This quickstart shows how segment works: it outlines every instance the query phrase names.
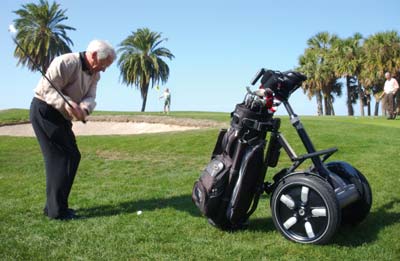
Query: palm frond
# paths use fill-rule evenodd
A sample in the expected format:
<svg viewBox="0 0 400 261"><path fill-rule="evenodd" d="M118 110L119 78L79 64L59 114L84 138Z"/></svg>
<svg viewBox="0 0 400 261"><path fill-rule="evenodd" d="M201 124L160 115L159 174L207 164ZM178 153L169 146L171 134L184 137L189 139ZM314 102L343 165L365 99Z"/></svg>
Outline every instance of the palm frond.
<svg viewBox="0 0 400 261"><path fill-rule="evenodd" d="M51 6L48 1L40 0L38 4L30 3L22 5L21 9L14 11L18 18L14 20L15 25L18 31L16 38L19 43L28 54L24 54L17 46L14 52L14 56L18 59L17 65L27 66L31 71L36 71L37 69L25 55L29 55L41 68L44 72L46 70L52 60L59 55L67 52L71 52L70 45L74 45L72 41L67 35L67 31L75 30L75 28L60 23L69 18L65 14L67 10L61 10L60 5L54 2Z"/></svg>

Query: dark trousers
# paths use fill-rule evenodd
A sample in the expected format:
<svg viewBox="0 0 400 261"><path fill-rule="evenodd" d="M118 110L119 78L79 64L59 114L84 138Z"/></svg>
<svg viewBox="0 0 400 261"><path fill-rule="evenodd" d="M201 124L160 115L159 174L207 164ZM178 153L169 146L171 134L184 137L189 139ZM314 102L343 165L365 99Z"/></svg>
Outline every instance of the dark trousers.
<svg viewBox="0 0 400 261"><path fill-rule="evenodd" d="M30 118L33 128L38 140L44 159L46 174L46 194L47 198L44 212L51 218L60 218L67 214L68 206L68 199L81 157L80 153L77 146L75 136L72 130L72 125L71 121L65 119L60 112L40 99L33 98L30 110Z"/></svg>
<svg viewBox="0 0 400 261"><path fill-rule="evenodd" d="M384 98L385 100L386 111L387 111L390 117L393 117L395 110L396 112L395 103L395 97L393 93L389 93L391 94L385 94Z"/></svg>

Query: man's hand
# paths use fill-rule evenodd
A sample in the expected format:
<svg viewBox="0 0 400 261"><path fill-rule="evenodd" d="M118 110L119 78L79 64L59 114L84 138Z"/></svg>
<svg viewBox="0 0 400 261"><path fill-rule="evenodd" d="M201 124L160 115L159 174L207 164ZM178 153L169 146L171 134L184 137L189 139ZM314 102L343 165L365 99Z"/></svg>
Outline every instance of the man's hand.
<svg viewBox="0 0 400 261"><path fill-rule="evenodd" d="M90 114L88 110L85 106L84 107L82 103L81 102L79 105L84 114L85 120L89 115Z"/></svg>
<svg viewBox="0 0 400 261"><path fill-rule="evenodd" d="M73 118L80 121L85 121L86 115L85 111L81 109L81 107L76 103L72 101L70 101L68 102L72 105L70 106L67 104L65 104L65 108L69 115Z"/></svg>

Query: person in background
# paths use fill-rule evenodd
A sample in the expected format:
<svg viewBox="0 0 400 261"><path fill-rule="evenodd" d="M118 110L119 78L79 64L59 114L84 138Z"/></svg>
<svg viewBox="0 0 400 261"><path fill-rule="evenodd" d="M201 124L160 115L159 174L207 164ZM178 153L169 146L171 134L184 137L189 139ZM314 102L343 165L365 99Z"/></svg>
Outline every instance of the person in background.
<svg viewBox="0 0 400 261"><path fill-rule="evenodd" d="M169 89L170 88L166 88L163 94L160 98L160 99L163 98L164 100L164 113L169 114L170 110L171 99L171 95Z"/></svg>
<svg viewBox="0 0 400 261"><path fill-rule="evenodd" d="M72 106L71 108L51 86L48 80L42 77L34 90L34 97L31 103L30 112L30 119L44 159L46 176L46 201L43 214L51 219L70 220L78 217L73 209L69 208L68 199L81 157L72 128L72 120L85 121L86 117L93 111L96 105L96 95L97 83L100 78L100 72L104 72L113 62L116 58L116 53L114 49L109 43L99 40L94 40L88 44L86 52L64 54L55 58L49 66L46 72L47 77L64 95Z"/></svg>
<svg viewBox="0 0 400 261"><path fill-rule="evenodd" d="M396 114L395 101L396 94L399 88L399 85L396 79L392 77L390 73L386 71L385 76L386 80L384 86L384 90L381 96L380 95L380 99L384 98L385 109L387 112L387 119L394 119L396 118Z"/></svg>
<svg viewBox="0 0 400 261"><path fill-rule="evenodd" d="M397 107L395 113L397 115L399 115L400 113L400 92L398 88L397 93L397 94L395 98L396 106Z"/></svg>

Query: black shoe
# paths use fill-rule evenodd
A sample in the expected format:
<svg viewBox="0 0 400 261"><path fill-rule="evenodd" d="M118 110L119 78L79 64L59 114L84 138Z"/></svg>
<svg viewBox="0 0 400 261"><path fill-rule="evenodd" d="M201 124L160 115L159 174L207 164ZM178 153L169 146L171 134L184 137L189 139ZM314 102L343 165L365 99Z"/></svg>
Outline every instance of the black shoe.
<svg viewBox="0 0 400 261"><path fill-rule="evenodd" d="M68 214L77 215L75 210L70 208L68 208L66 212L66 214ZM48 211L46 207L43 209L43 214L46 216L48 216Z"/></svg>
<svg viewBox="0 0 400 261"><path fill-rule="evenodd" d="M56 218L56 219L64 221L75 220L73 219L77 219L81 218L77 215L73 213L71 212L73 211L67 211L67 213Z"/></svg>
<svg viewBox="0 0 400 261"><path fill-rule="evenodd" d="M68 208L67 211L67 213L74 214L72 215L77 215L75 210L70 208Z"/></svg>

